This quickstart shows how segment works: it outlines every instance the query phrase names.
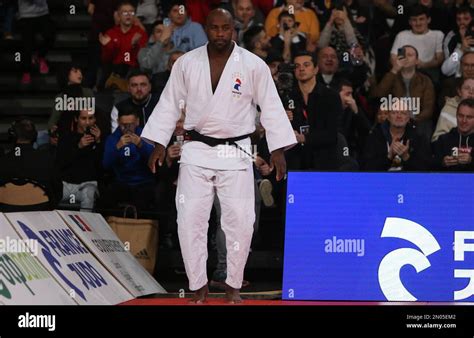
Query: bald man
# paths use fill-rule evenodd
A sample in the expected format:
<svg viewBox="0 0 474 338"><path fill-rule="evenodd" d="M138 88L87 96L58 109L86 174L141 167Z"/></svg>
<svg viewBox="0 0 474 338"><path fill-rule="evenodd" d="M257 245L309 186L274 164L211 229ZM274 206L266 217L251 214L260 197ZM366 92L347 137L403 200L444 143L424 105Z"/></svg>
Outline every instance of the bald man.
<svg viewBox="0 0 474 338"><path fill-rule="evenodd" d="M278 180L284 179L286 169L284 149L296 144L296 139L277 92L268 67L260 58L237 45L231 38L234 29L232 16L227 10L217 9L211 12L206 21L206 32L209 42L204 46L187 53L179 58L174 65L168 82L159 101L145 127L142 136L156 144L149 162L150 169L155 173L157 160L161 167L165 158L165 150L181 114L185 112L184 126L186 134L181 157L176 198L178 233L190 290L196 291L191 302L196 303L205 303L208 292L208 280L206 270L208 221L215 195L219 198L222 211L221 226L226 238L227 260L226 298L229 303L241 303L240 290L242 285L244 268L248 257L255 219L254 206L254 181L252 165L253 157L249 135L255 130L256 106L261 107L261 122L266 131L268 145L271 152L271 166L276 169Z"/></svg>

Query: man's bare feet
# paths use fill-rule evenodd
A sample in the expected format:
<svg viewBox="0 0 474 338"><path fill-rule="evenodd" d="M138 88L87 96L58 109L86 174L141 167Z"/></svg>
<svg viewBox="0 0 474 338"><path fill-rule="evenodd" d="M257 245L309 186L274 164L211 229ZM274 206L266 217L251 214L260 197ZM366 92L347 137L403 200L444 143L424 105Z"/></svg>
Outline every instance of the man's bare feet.
<svg viewBox="0 0 474 338"><path fill-rule="evenodd" d="M195 291L195 292L192 299L188 302L190 303L195 304L202 304L206 302L209 291L207 283L206 285L205 285L201 288Z"/></svg>
<svg viewBox="0 0 474 338"><path fill-rule="evenodd" d="M243 302L241 297L240 296L240 289L235 289L226 284L226 296L225 296L227 304L240 304Z"/></svg>

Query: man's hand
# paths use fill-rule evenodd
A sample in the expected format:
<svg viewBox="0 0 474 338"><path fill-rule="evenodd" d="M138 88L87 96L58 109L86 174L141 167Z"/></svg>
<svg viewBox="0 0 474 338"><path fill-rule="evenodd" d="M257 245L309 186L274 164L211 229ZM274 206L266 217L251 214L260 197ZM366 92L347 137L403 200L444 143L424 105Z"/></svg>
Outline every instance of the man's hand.
<svg viewBox="0 0 474 338"><path fill-rule="evenodd" d="M286 110L287 118L288 116L289 121L293 121L293 117L294 117L293 111L289 110Z"/></svg>
<svg viewBox="0 0 474 338"><path fill-rule="evenodd" d="M358 113L358 107L355 100L352 96L351 96L346 99L346 103L351 110L352 111L356 114Z"/></svg>
<svg viewBox="0 0 474 338"><path fill-rule="evenodd" d="M305 143L306 139L305 140L305 135L296 131L295 129L294 131L295 135L298 143L303 144Z"/></svg>
<svg viewBox="0 0 474 338"><path fill-rule="evenodd" d="M442 161L443 166L447 167L454 166L459 164L458 157L450 156L445 156L443 159L443 163Z"/></svg>
<svg viewBox="0 0 474 338"><path fill-rule="evenodd" d="M118 143L116 144L116 148L119 149L120 149L126 145L130 144L132 142L130 134L123 134Z"/></svg>
<svg viewBox="0 0 474 338"><path fill-rule="evenodd" d="M409 146L409 139L407 142L407 145L405 145L401 142L396 141L392 143L394 152L401 157L403 157L407 152L408 154Z"/></svg>
<svg viewBox="0 0 474 338"><path fill-rule="evenodd" d="M458 159L459 164L470 164L472 162L472 158L470 154L468 153L464 153L464 152L459 154Z"/></svg>
<svg viewBox="0 0 474 338"><path fill-rule="evenodd" d="M88 134L84 134L84 135L80 140L78 146L81 150L82 149L94 143L95 141L95 140L94 136Z"/></svg>
<svg viewBox="0 0 474 338"><path fill-rule="evenodd" d="M132 133L131 135L130 133L130 138L132 143L135 144L139 149L142 145L142 141L140 137L141 136L139 136L134 133Z"/></svg>
<svg viewBox="0 0 474 338"><path fill-rule="evenodd" d="M111 38L106 34L99 33L99 39L100 43L104 46L108 44L111 40Z"/></svg>
<svg viewBox="0 0 474 338"><path fill-rule="evenodd" d="M405 67L407 60L406 58L396 57L398 58L395 58L393 63L392 66L391 72L395 74L398 74L401 70L401 69Z"/></svg>
<svg viewBox="0 0 474 338"><path fill-rule="evenodd" d="M284 151L281 147L280 149L275 150L271 153L270 164L270 169L273 170L276 166L276 177L277 181L279 181L286 177L286 161L284 155Z"/></svg>
<svg viewBox="0 0 474 338"><path fill-rule="evenodd" d="M163 26L162 34L161 35L160 40L163 44L169 41L171 37L174 30L174 26L171 24L168 26Z"/></svg>
<svg viewBox="0 0 474 338"><path fill-rule="evenodd" d="M173 144L175 145L171 145L167 150L167 156L171 159L176 159L180 157L181 147L179 144Z"/></svg>
<svg viewBox="0 0 474 338"><path fill-rule="evenodd" d="M95 126L92 126L90 130L92 135L94 136L96 141L99 142L100 142L101 131L97 125L93 125Z"/></svg>
<svg viewBox="0 0 474 338"><path fill-rule="evenodd" d="M135 33L133 37L132 38L131 42L132 46L136 46L140 40L142 36L140 33Z"/></svg>
<svg viewBox="0 0 474 338"><path fill-rule="evenodd" d="M158 161L159 166L162 166L165 157L166 151L165 147L162 145L158 143L156 143L153 151L149 158L148 165L149 168L152 173L156 173L156 162Z"/></svg>

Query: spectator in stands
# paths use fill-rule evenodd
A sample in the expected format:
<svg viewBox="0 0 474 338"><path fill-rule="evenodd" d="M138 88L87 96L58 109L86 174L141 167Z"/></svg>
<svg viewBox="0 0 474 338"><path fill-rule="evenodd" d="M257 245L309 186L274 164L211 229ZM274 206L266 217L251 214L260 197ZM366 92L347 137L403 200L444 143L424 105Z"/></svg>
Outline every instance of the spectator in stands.
<svg viewBox="0 0 474 338"><path fill-rule="evenodd" d="M331 14L331 17L322 31L318 43L318 47L321 48L328 46L335 48L338 55L341 59L343 57L343 53L348 51L351 45L353 45L364 40L358 31L355 30L347 15L345 7L343 10L334 9ZM360 38L356 37L356 33Z"/></svg>
<svg viewBox="0 0 474 338"><path fill-rule="evenodd" d="M431 150L428 143L423 137L416 133L414 125L410 123L411 112L403 107L396 107L388 112L388 120L383 123L378 125L369 135L367 139L364 155L364 169L370 171L421 171L430 169Z"/></svg>
<svg viewBox="0 0 474 338"><path fill-rule="evenodd" d="M441 31L431 30L429 28L430 19L427 7L421 5L417 5L410 8L409 18L409 22L411 29L400 32L396 37L391 50L391 61L393 66L399 56L397 51L405 45L411 45L417 50L418 56L417 67L430 75L433 82L439 83L439 69L444 59L442 42L444 35Z"/></svg>
<svg viewBox="0 0 474 338"><path fill-rule="evenodd" d="M63 192L62 201L68 203L75 203L80 202L81 211L90 211L94 208L94 204L98 189L98 181L101 171L101 161L103 152L102 131L97 127L95 115L93 111L81 110L83 111L76 111L74 122L75 122L75 128L74 132L62 134L59 139L56 160L57 169L60 173L63 184Z"/></svg>
<svg viewBox="0 0 474 338"><path fill-rule="evenodd" d="M474 98L474 78L463 78L458 80L456 88L457 88L458 95L454 97L448 98L446 100L446 104L442 109L434 132L432 138L432 142L436 141L439 137L439 136L447 133L453 128L457 126L457 122L456 118L457 108L460 102L465 99L470 98Z"/></svg>
<svg viewBox="0 0 474 338"><path fill-rule="evenodd" d="M46 56L48 52L53 46L55 38L54 25L50 17L47 0L38 0L33 2L29 0L18 0L18 14L20 30L22 38L23 54L21 55L23 75L21 81L22 84L27 85L31 83L31 78L32 64L39 66L39 73L44 74L49 73L49 67L46 60ZM40 33L43 39L38 43L37 54L32 54L36 45L35 40L36 33Z"/></svg>
<svg viewBox="0 0 474 338"><path fill-rule="evenodd" d="M295 76L297 80L297 87L293 96L295 109L289 115L298 142L293 151L290 148L289 156L300 160L300 169L308 169L304 166L317 170L335 170L339 167L337 149L337 137L338 129L337 125L338 117L342 112L342 107L340 98L337 92L329 89L325 86L320 84L317 79L318 67L312 54L308 53L302 53L295 56L294 60L295 68Z"/></svg>
<svg viewBox="0 0 474 338"><path fill-rule="evenodd" d="M172 0L168 12L168 16L171 22L170 24L172 31L171 40L176 48L185 52L192 50L207 43L207 37L202 27L199 23L194 22L187 16L186 5L185 1L181 0Z"/></svg>
<svg viewBox="0 0 474 338"><path fill-rule="evenodd" d="M164 26L163 21L159 20L154 24L153 33L150 37L148 44L148 46L141 49L138 55L138 59L141 69L154 75L155 74L166 71L170 55L177 50L174 46L171 40L172 29L171 26Z"/></svg>
<svg viewBox="0 0 474 338"><path fill-rule="evenodd" d="M93 98L94 94L91 89L82 86L83 76L82 67L76 64L68 64L64 65L57 75L57 79L58 85L61 91L55 98L55 103L59 100L63 100L64 96L69 97L74 97ZM67 131L71 131L73 116L72 110L64 109L66 105L59 105L55 104L49 119L48 124L48 128L53 136L57 139L57 134L58 124L60 120L64 122L67 118L67 122L63 123L63 127L66 126ZM68 111L68 117L64 117L61 120L62 113ZM76 108L72 109L76 111Z"/></svg>
<svg viewBox="0 0 474 338"><path fill-rule="evenodd" d="M339 62L336 50L332 47L325 47L320 49L318 53L318 66L319 70L317 76L317 80L320 84L337 91L338 90L339 82L342 77L338 72L339 66Z"/></svg>
<svg viewBox="0 0 474 338"><path fill-rule="evenodd" d="M16 1L14 0L3 0L1 1L0 2L0 17L3 17L3 31L2 29L4 39L7 40L12 40L13 38L12 31L13 33L13 22L15 14L16 8Z"/></svg>
<svg viewBox="0 0 474 338"><path fill-rule="evenodd" d="M306 50L307 41L304 33L302 33L298 30L298 26L293 15L286 11L282 11L278 17L279 25L279 34L271 39L270 43L272 47L272 53L276 55L282 55L285 62L289 63L293 59L293 55L295 55Z"/></svg>
<svg viewBox="0 0 474 338"><path fill-rule="evenodd" d="M125 78L130 70L138 67L138 61L137 57L139 50L145 46L148 40L147 32L138 24L135 15L135 8L130 2L126 1L119 4L117 9L118 21L118 25L108 30L105 34L99 33L99 40L102 45L102 62L105 64L112 64L110 71L121 79ZM105 86L112 86L111 82ZM108 79L112 82L113 77Z"/></svg>
<svg viewBox="0 0 474 338"><path fill-rule="evenodd" d="M152 210L155 191L155 179L147 165L148 158L153 150L153 146L143 141L140 137L142 130L140 126L138 112L133 111L120 111L118 118L119 127L107 139L105 145L103 161L102 163L105 170L113 170L115 178L111 185L106 188L101 198L104 207L108 208L112 208L124 202L134 205L139 209L146 210Z"/></svg>
<svg viewBox="0 0 474 338"><path fill-rule="evenodd" d="M312 51L316 50L316 44L319 38L320 30L319 22L315 12L307 8L303 7L304 1L302 0L286 0L285 5L272 9L266 18L265 27L267 34L271 37L276 36L279 32L278 23L278 16L283 11L288 11L292 14L294 14L297 22L299 22L299 30L307 35L308 41L307 50Z"/></svg>
<svg viewBox="0 0 474 338"><path fill-rule="evenodd" d="M149 76L147 73L139 70L135 70L130 73L128 80L128 90L130 94L130 97L120 102L113 107L111 114L111 122L112 132L116 131L118 124L118 116L124 113L124 112L137 111L139 115L139 121L140 127L143 127L146 123L148 119L159 100L159 96L151 92L151 84Z"/></svg>
<svg viewBox="0 0 474 338"><path fill-rule="evenodd" d="M246 31L244 35L244 47L251 52L255 54L263 59L267 58L271 51L270 36L267 35L264 28L261 26L253 26Z"/></svg>
<svg viewBox="0 0 474 338"><path fill-rule="evenodd" d="M451 129L449 133L440 136L437 141L433 144L433 148L435 164L438 169L449 171L474 171L474 164L472 160L472 150L474 146L474 99L469 98L462 101L458 105L456 118L457 120L457 127Z"/></svg>
<svg viewBox="0 0 474 338"><path fill-rule="evenodd" d="M270 54L265 60L270 69L272 76L273 80L276 82L278 81L279 69L280 64L284 63L283 57L279 54L274 54L276 55Z"/></svg>
<svg viewBox="0 0 474 338"><path fill-rule="evenodd" d="M460 66L461 76L459 77L466 78L474 78L474 51L469 51L464 53L460 59ZM446 81L443 85L440 96L443 100L446 97L453 97L457 95L456 88L456 84L451 81ZM445 104L443 101L441 103Z"/></svg>
<svg viewBox="0 0 474 338"><path fill-rule="evenodd" d="M171 69L178 58L184 54L184 52L179 50L174 50L176 51L171 52L168 59L167 66L165 71L154 74L151 80L152 84L152 92L160 96L168 80L171 73Z"/></svg>
<svg viewBox="0 0 474 338"><path fill-rule="evenodd" d="M88 52L87 65L88 65L84 81L86 87L95 88L97 84L100 89L103 89L103 83L105 83L105 79L101 79L99 85L97 82L97 73L101 64L101 44L99 40L99 34L105 34L107 31L115 26L114 12L115 12L121 0L88 0L88 4L87 11L92 18L91 26L88 37Z"/></svg>
<svg viewBox="0 0 474 338"><path fill-rule="evenodd" d="M449 32L446 36L443 43L444 56L445 58L441 68L442 73L446 76L452 76L461 77L461 71L460 67L461 59L464 53L474 50L474 36L468 35L466 37L466 32L471 29L472 15L469 7L462 7L457 10L456 17L456 29Z"/></svg>
<svg viewBox="0 0 474 338"><path fill-rule="evenodd" d="M411 98L412 102L415 103L412 107L416 107L419 103L418 111L413 112L415 121L418 131L424 135L427 140L431 139L432 131L432 119L435 103L435 94L433 84L430 78L417 70L416 66L418 62L418 53L415 47L407 45L402 47L404 56L399 56L393 63L391 71L387 73L379 84L374 88L373 95L379 98L386 97L390 94L394 97L400 98L405 97Z"/></svg>
<svg viewBox="0 0 474 338"><path fill-rule="evenodd" d="M243 46L243 38L244 34L250 27L263 24L263 18L260 12L257 13L251 0L237 0L233 2L233 6L228 6L234 8L234 28L237 33L237 41L239 45Z"/></svg>
<svg viewBox="0 0 474 338"><path fill-rule="evenodd" d="M47 208L56 206L62 197L62 183L54 168L54 160L49 152L34 149L33 145L36 141L37 135L36 127L32 121L26 118L19 118L11 125L10 132L14 145L12 149L9 153L2 157L0 169L0 182L8 182L15 178L24 179L31 179L38 183L46 189L50 202L48 206L44 206L46 210Z"/></svg>
<svg viewBox="0 0 474 338"><path fill-rule="evenodd" d="M358 159L360 154L362 154L365 144L366 139L370 129L370 123L365 113L361 107L359 107L353 95L353 87L351 82L343 78L339 83L339 94L342 104L342 114L339 115L338 122L338 130L346 139L350 152L350 154L353 158Z"/></svg>

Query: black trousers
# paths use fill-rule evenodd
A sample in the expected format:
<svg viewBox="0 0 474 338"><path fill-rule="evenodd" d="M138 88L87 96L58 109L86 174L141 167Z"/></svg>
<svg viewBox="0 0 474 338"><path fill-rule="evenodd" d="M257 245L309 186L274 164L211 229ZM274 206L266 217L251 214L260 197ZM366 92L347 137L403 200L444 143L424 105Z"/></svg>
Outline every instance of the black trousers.
<svg viewBox="0 0 474 338"><path fill-rule="evenodd" d="M23 43L23 55L21 56L23 72L31 72L32 55L34 50L38 50L38 57L45 57L48 51L53 47L55 40L55 30L54 23L51 19L49 14L43 16L32 18L24 18L19 21L19 25ZM35 36L38 32L44 39L40 42L36 43Z"/></svg>

